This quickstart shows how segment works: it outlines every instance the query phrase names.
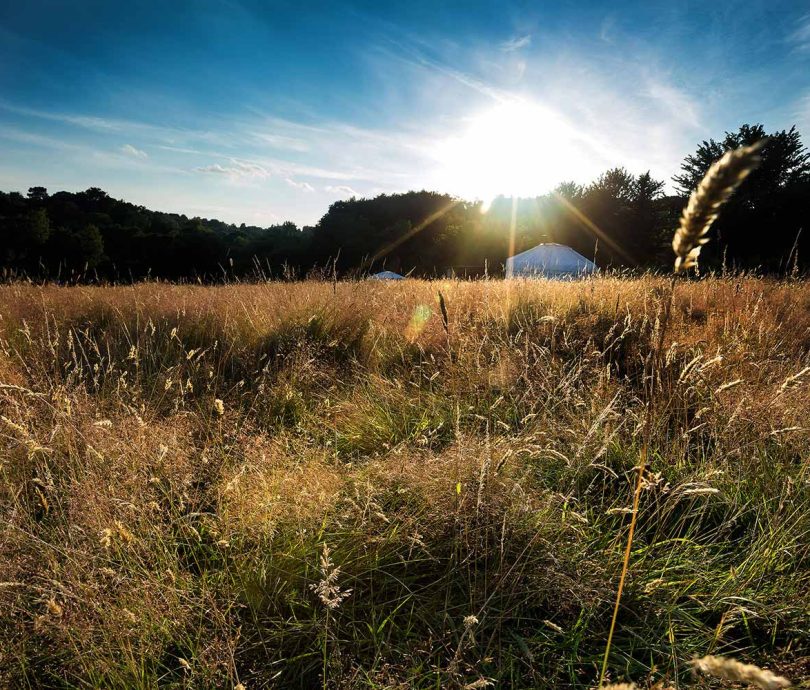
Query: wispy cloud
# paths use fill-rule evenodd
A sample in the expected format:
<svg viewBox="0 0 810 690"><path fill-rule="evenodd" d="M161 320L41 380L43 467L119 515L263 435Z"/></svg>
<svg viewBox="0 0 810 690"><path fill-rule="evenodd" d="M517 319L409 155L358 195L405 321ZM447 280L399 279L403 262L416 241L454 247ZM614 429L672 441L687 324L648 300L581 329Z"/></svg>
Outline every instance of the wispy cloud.
<svg viewBox="0 0 810 690"><path fill-rule="evenodd" d="M313 186L308 183L304 181L297 181L289 177L284 179L285 183L294 188L302 190L302 191L311 192L315 191Z"/></svg>
<svg viewBox="0 0 810 690"><path fill-rule="evenodd" d="M270 177L270 172L263 166L253 162L231 159L229 165L224 166L219 163L195 168L194 171L199 173L208 174L226 175L234 179L247 178L265 178Z"/></svg>
<svg viewBox="0 0 810 690"><path fill-rule="evenodd" d="M93 152L93 149L55 137L43 135L25 130L17 127L0 125L0 138L15 142L21 144L28 144L38 147L75 152Z"/></svg>
<svg viewBox="0 0 810 690"><path fill-rule="evenodd" d="M148 158L148 154L144 151L135 147L130 144L124 144L120 149L122 153L126 155L134 158L143 160Z"/></svg>
<svg viewBox="0 0 810 690"><path fill-rule="evenodd" d="M349 186L345 185L339 185L335 186L329 185L324 187L324 191L341 196L346 197L359 196L359 192Z"/></svg>
<svg viewBox="0 0 810 690"><path fill-rule="evenodd" d="M601 41L610 44L614 44L615 22L614 16L607 16L602 22L600 26L599 37Z"/></svg>
<svg viewBox="0 0 810 690"><path fill-rule="evenodd" d="M810 90L800 98L794 107L794 116L800 132L810 132Z"/></svg>
<svg viewBox="0 0 810 690"><path fill-rule="evenodd" d="M39 109L24 107L0 100L0 110L34 119L54 122L103 135L124 135L132 140L143 139L169 145L176 145L180 142L196 141L211 144L228 144L219 134L209 130L199 130L168 126L162 126L131 119L102 117L83 113L72 113L56 111L47 111Z"/></svg>
<svg viewBox="0 0 810 690"><path fill-rule="evenodd" d="M209 173L216 174L225 174L223 175L231 174L235 170L232 168L227 168L219 164L214 164L206 166L198 167L194 169L195 172L209 174Z"/></svg>
<svg viewBox="0 0 810 690"><path fill-rule="evenodd" d="M525 35L517 36L512 38L502 43L500 47L503 52L514 52L530 46L532 41L532 37L529 33Z"/></svg>
<svg viewBox="0 0 810 690"><path fill-rule="evenodd" d="M497 102L503 102L509 98L509 94L467 71L450 66L446 61L429 55L420 45L420 41L409 36L409 42L389 38L385 40L392 48L378 47L379 52L387 57L441 76L449 78Z"/></svg>
<svg viewBox="0 0 810 690"><path fill-rule="evenodd" d="M810 12L798 20L796 28L789 34L788 39L789 43L793 45L794 49L802 53L810 53Z"/></svg>
<svg viewBox="0 0 810 690"><path fill-rule="evenodd" d="M116 132L149 129L165 131L165 128L154 127L122 119L113 119L81 114L46 111L38 109L19 106L11 103L0 101L0 109L8 112L33 118L54 121L96 131Z"/></svg>
<svg viewBox="0 0 810 690"><path fill-rule="evenodd" d="M283 135L265 132L254 132L253 135L257 139L273 148L298 152L306 152L310 150L310 146L306 141L301 139Z"/></svg>
<svg viewBox="0 0 810 690"><path fill-rule="evenodd" d="M647 80L647 93L652 99L660 104L665 111L670 113L671 118L681 121L690 126L697 128L701 126L700 108L699 100L684 90L675 86L660 78L652 77Z"/></svg>

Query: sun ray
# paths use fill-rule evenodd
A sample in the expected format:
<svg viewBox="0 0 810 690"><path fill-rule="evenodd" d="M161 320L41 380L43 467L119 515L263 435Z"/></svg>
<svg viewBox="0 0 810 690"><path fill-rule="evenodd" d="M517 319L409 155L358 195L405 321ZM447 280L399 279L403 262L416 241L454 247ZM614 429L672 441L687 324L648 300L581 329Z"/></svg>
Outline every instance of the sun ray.
<svg viewBox="0 0 810 690"><path fill-rule="evenodd" d="M598 240L602 240L606 244L624 259L632 265L636 265L637 263L630 254L629 254L619 245L603 231L584 213L562 195L557 192L553 192L554 197L564 205Z"/></svg>
<svg viewBox="0 0 810 690"><path fill-rule="evenodd" d="M431 214L418 224L402 235L378 250L367 262L367 266L371 266L375 262L384 257L436 220L441 217L461 203L462 199L453 199L453 200L435 212Z"/></svg>

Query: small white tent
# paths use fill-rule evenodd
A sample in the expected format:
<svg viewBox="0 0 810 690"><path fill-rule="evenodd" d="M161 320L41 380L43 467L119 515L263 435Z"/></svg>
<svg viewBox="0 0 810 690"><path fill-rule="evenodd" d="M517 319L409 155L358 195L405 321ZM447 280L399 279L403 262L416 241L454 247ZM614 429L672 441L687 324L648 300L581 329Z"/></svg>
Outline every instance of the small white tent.
<svg viewBox="0 0 810 690"><path fill-rule="evenodd" d="M507 259L506 264L506 278L533 277L568 278L582 277L596 272L597 268L594 263L567 246L554 243L543 243Z"/></svg>
<svg viewBox="0 0 810 690"><path fill-rule="evenodd" d="M385 270L369 276L370 279L379 280L403 280L404 276L388 270Z"/></svg>

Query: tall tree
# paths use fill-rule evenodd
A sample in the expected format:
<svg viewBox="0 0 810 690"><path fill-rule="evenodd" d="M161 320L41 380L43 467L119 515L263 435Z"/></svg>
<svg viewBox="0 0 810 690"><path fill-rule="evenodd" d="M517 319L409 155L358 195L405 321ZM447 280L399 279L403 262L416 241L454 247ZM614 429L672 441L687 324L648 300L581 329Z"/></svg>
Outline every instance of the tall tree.
<svg viewBox="0 0 810 690"><path fill-rule="evenodd" d="M585 191L584 187L572 181L566 181L559 184L554 191L554 195L565 199L572 202L577 202L581 200L584 195Z"/></svg>
<svg viewBox="0 0 810 690"><path fill-rule="evenodd" d="M695 153L687 156L681 166L682 173L673 177L680 194L687 195L695 189L713 162L717 160L728 150L752 144L764 138L769 139L761 151L762 162L758 169L751 175L738 192L738 198L746 188L750 191L758 191L765 194L788 185L805 181L810 173L810 154L802 143L800 134L794 125L790 129L767 134L762 124L749 125L744 123L737 132L726 132L722 141L704 140L698 147Z"/></svg>
<svg viewBox="0 0 810 690"><path fill-rule="evenodd" d="M87 225L75 232L75 240L78 252L77 256L79 265L89 268L96 268L101 262L104 256L104 248L102 236L98 228L94 225Z"/></svg>
<svg viewBox="0 0 810 690"><path fill-rule="evenodd" d="M653 204L662 194L663 182L653 179L649 171L636 177L621 167L608 170L586 189L581 205L594 238L594 245L598 238L600 255L608 265L643 268L649 265L657 246L657 215Z"/></svg>
<svg viewBox="0 0 810 690"><path fill-rule="evenodd" d="M27 194L27 197L33 201L42 202L46 201L48 198L47 188L40 186L29 187Z"/></svg>
<svg viewBox="0 0 810 690"><path fill-rule="evenodd" d="M23 225L25 242L35 247L41 247L48 240L50 233L50 226L47 212L42 208L38 208L28 212L25 218Z"/></svg>

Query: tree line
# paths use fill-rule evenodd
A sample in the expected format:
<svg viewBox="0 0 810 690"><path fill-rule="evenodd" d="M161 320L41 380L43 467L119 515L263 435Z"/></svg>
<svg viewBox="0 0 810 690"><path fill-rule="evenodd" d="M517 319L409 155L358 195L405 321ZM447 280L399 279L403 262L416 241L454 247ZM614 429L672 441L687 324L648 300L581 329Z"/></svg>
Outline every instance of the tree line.
<svg viewBox="0 0 810 690"><path fill-rule="evenodd" d="M685 201L711 164L727 150L767 137L761 166L743 183L713 228L716 238L701 255L704 268L755 269L771 272L801 271L810 265L810 157L796 128L767 133L762 125L745 125L717 140L704 141L684 161L674 178L677 194L665 195L663 182L646 173L635 175L620 167L608 170L587 187L570 182L560 184L554 192L533 198L496 198L490 207L435 192L421 191L334 202L315 226L300 228L289 222L263 228L156 211L115 199L96 187L78 193L58 192L50 195L44 187L31 187L26 194L0 192L0 265L7 276L25 275L36 279L129 281L151 277L174 280L212 280L254 276L298 276L327 271L345 274L386 269L426 276L446 275L449 270L461 275L499 274L507 257L544 241L566 244L603 267L642 269L667 268L671 261L670 241Z"/></svg>

